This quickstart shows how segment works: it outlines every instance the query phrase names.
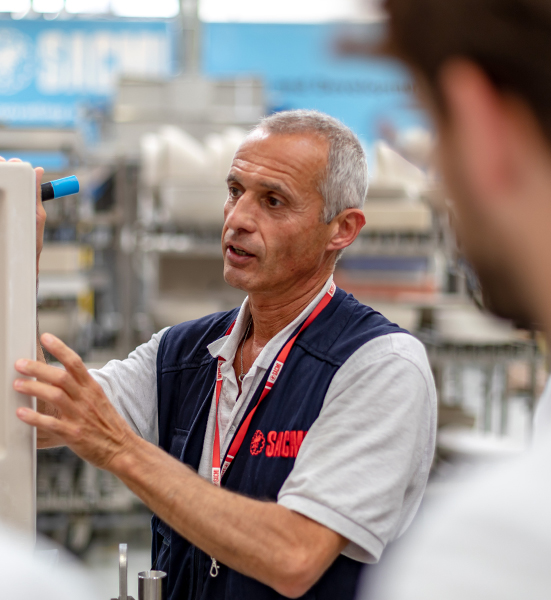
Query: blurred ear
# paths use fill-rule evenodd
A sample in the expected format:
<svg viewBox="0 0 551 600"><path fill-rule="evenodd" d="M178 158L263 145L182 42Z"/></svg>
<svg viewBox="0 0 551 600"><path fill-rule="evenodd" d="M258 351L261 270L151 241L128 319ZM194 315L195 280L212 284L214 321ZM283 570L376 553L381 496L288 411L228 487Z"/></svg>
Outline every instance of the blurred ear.
<svg viewBox="0 0 551 600"><path fill-rule="evenodd" d="M346 248L355 240L366 221L364 213L361 209L346 209L336 216L329 225L332 229L332 234L326 249L328 251L340 250Z"/></svg>
<svg viewBox="0 0 551 600"><path fill-rule="evenodd" d="M522 132L519 105L514 103L511 98L499 92L481 70L471 62L457 59L446 63L440 72L440 84L447 110L441 129L443 146L450 151L445 160L460 160L460 170L478 199L487 202L502 202L510 196L511 186L515 188L522 177L523 162L518 150L523 147Z"/></svg>

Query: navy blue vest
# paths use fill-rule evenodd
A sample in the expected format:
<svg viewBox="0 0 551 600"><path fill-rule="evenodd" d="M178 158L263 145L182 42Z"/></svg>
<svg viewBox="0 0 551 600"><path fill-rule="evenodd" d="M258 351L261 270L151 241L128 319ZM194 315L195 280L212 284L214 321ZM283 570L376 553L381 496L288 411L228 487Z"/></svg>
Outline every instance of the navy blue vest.
<svg viewBox="0 0 551 600"><path fill-rule="evenodd" d="M293 467L297 448L303 432L307 432L319 414L328 388L337 370L353 353L368 341L383 335L403 331L375 311L361 304L338 288L334 298L313 323L298 338L275 385L255 414L240 450L222 481L223 487L257 499L276 501L278 493ZM157 365L159 443L164 450L196 470L199 466L215 382L217 362L207 350L207 345L224 335L238 314L237 310L215 314L173 327L164 334L158 350ZM222 565L218 577L209 577L210 558L154 516L152 522L152 561L156 569L166 571L168 600L274 600L284 598L271 588ZM341 554L316 585L304 595L303 599L330 600L353 600L362 564ZM265 379L257 390L246 414L255 406L264 386Z"/></svg>

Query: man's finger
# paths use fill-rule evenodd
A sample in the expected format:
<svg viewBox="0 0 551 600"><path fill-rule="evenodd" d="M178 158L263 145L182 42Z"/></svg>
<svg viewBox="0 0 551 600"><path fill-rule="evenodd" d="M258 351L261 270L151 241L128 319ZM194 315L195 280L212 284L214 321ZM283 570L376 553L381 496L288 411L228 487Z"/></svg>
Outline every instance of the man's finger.
<svg viewBox="0 0 551 600"><path fill-rule="evenodd" d="M33 396L50 404L60 411L60 413L73 418L78 415L72 400L65 391L58 387L32 380L24 379L16 379L13 385L14 389L19 392L26 395Z"/></svg>
<svg viewBox="0 0 551 600"><path fill-rule="evenodd" d="M36 167L35 169L36 179L37 201L37 206L42 204L42 196L41 183L44 172L44 169L41 167Z"/></svg>
<svg viewBox="0 0 551 600"><path fill-rule="evenodd" d="M18 408L16 412L17 417L22 421L43 431L49 432L57 438L66 442L70 435L72 428L69 424L53 417L42 415L28 408Z"/></svg>
<svg viewBox="0 0 551 600"><path fill-rule="evenodd" d="M41 343L49 352L61 362L69 373L75 378L76 382L81 384L88 383L91 379L86 368L79 355L67 346L58 338L51 334L46 333L41 336Z"/></svg>
<svg viewBox="0 0 551 600"><path fill-rule="evenodd" d="M39 381L56 386L63 389L68 395L75 399L81 387L76 382L72 375L65 370L57 367L40 362L23 359L19 359L15 364L16 370L23 375L35 378Z"/></svg>

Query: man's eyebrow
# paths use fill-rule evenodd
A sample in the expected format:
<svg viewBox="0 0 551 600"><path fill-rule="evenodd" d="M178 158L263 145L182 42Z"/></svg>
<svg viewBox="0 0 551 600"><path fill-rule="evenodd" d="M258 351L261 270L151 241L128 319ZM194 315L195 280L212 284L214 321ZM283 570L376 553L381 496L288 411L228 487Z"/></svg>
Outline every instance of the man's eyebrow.
<svg viewBox="0 0 551 600"><path fill-rule="evenodd" d="M260 186L272 191L279 193L285 196L290 196L291 194L289 190L284 186L276 182L260 181L259 184Z"/></svg>
<svg viewBox="0 0 551 600"><path fill-rule="evenodd" d="M240 181L238 176L234 173L230 172L227 177L226 179L226 183L228 184L231 182L235 182L241 184L241 181Z"/></svg>
<svg viewBox="0 0 551 600"><path fill-rule="evenodd" d="M291 196L291 192L284 186L277 182L271 182L266 180L258 182L258 186L259 185L264 188L281 194L287 197ZM237 174L230 172L225 180L228 185L233 182L244 185Z"/></svg>

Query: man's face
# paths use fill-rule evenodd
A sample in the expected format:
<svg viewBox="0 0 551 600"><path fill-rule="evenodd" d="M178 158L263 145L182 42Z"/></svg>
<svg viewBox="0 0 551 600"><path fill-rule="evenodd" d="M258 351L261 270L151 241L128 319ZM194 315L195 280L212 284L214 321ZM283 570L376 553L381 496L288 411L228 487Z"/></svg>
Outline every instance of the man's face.
<svg viewBox="0 0 551 600"><path fill-rule="evenodd" d="M317 189L318 181L327 163L328 143L315 135L280 135L257 131L247 138L235 155L227 180L229 194L224 209L225 221L222 236L222 247L224 255L224 278L231 285L249 292L270 293L282 293L299 283L305 282L324 270L328 260L328 254L325 249L329 239L330 228L322 221L323 199Z"/></svg>
<svg viewBox="0 0 551 600"><path fill-rule="evenodd" d="M441 168L449 195L453 200L452 223L461 250L472 266L479 280L485 307L494 314L500 317L511 320L520 327L530 328L534 323L522 289L519 284L512 265L514 261L507 254L510 249L509 241L496 224L496 220L488 209L488 203L481 202L476 192L469 184L470 179L455 137L453 127L448 124L441 124L438 153Z"/></svg>

